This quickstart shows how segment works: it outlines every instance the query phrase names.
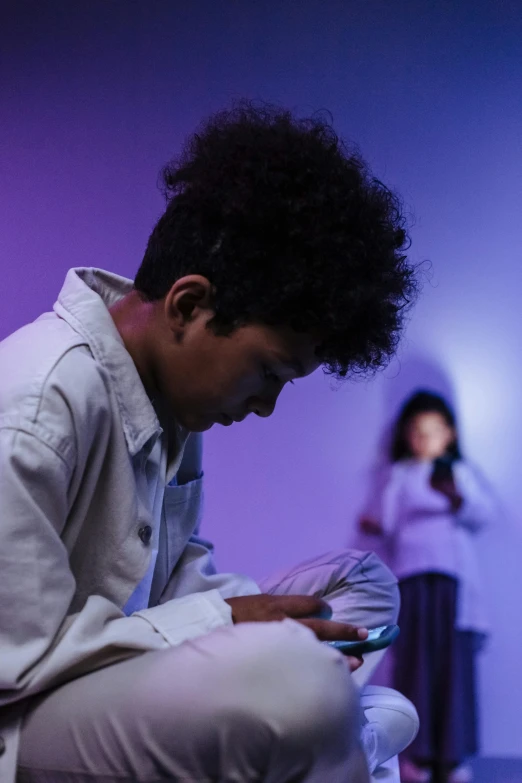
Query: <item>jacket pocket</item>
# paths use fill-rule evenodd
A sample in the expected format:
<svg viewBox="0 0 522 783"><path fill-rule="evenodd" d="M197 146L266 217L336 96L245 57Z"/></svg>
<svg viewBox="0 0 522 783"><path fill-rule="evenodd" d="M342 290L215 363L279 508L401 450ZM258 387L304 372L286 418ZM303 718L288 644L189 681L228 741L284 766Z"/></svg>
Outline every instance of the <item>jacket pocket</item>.
<svg viewBox="0 0 522 783"><path fill-rule="evenodd" d="M182 485L170 485L166 487L164 499L162 526L164 533L160 542L160 548L165 545L166 553L166 581L170 577L190 538L198 529L201 521L203 501L203 478L201 477L195 480Z"/></svg>

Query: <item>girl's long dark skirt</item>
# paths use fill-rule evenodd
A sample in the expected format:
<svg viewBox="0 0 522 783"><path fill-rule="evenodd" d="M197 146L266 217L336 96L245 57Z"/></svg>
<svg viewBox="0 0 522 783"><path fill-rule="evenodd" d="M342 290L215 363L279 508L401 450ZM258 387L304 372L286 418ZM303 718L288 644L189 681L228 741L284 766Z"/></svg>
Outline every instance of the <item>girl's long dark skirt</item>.
<svg viewBox="0 0 522 783"><path fill-rule="evenodd" d="M477 639L476 633L455 630L457 606L458 582L449 576L437 573L428 573L410 577L400 582L401 606L399 622L401 633L395 647L394 687L410 699L418 710L420 721L419 735L405 753L411 760L418 764L451 768L477 753L477 718L475 672L475 654Z"/></svg>

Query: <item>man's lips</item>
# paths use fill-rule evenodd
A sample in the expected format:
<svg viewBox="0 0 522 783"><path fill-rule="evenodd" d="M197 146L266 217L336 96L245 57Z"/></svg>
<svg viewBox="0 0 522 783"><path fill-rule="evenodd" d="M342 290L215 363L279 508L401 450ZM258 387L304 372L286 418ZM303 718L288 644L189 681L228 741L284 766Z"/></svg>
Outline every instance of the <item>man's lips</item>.
<svg viewBox="0 0 522 783"><path fill-rule="evenodd" d="M234 423L239 423L243 421L246 417L245 416L239 417L232 417L227 414L222 413L220 419L220 423L226 426L230 426Z"/></svg>

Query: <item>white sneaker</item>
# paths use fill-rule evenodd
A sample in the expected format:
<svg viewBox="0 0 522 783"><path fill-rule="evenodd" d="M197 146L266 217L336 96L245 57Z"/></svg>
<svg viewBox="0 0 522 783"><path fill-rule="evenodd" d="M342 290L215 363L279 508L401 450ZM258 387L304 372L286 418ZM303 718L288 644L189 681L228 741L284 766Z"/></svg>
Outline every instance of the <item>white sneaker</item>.
<svg viewBox="0 0 522 783"><path fill-rule="evenodd" d="M472 783L473 779L473 771L470 765L464 764L451 771L448 778L449 783Z"/></svg>
<svg viewBox="0 0 522 783"><path fill-rule="evenodd" d="M393 689L379 686L364 686L361 692L361 704L363 713L362 742L371 775L384 762L400 753L411 744L417 734L419 727L419 721L416 709L410 701Z"/></svg>

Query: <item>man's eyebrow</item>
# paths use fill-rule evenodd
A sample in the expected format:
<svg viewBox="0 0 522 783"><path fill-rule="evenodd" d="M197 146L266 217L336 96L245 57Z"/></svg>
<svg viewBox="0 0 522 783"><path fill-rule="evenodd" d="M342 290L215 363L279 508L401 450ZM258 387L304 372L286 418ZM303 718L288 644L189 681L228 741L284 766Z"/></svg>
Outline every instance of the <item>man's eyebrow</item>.
<svg viewBox="0 0 522 783"><path fill-rule="evenodd" d="M305 373L304 367L300 361L296 359L281 359L281 362L286 366L290 368L295 372L298 377L304 377Z"/></svg>

